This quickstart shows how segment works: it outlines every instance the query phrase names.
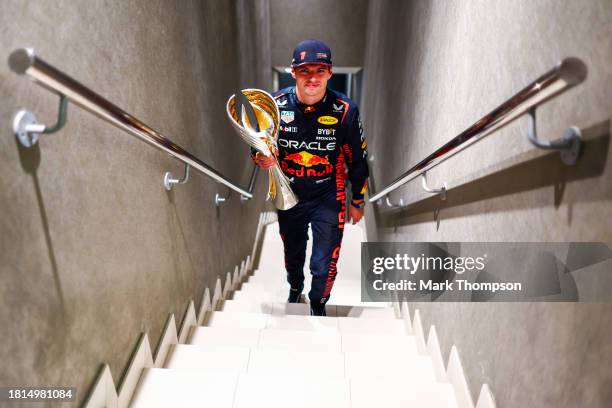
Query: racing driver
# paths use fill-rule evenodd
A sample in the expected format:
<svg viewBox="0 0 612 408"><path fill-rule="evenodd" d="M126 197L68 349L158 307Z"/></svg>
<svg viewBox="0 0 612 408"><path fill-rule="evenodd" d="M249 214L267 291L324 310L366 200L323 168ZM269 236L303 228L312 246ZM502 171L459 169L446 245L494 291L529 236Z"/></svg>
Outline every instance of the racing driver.
<svg viewBox="0 0 612 408"><path fill-rule="evenodd" d="M297 45L293 53L291 74L295 80L295 86L283 89L273 94L279 109L281 123L278 141L278 160L285 175L289 178L293 190L300 202L290 210L278 211L279 230L284 244L285 265L290 286L288 303L299 303L304 286L304 266L309 223L312 231L313 245L310 266L312 283L309 295L311 315L326 316L325 305L329 298L336 275L345 220L347 198L345 184L347 176L351 184L352 196L348 212L348 221L358 222L364 215L364 196L368 175L366 143L362 128L357 105L343 94L327 88L327 84L332 75L331 49L324 43L317 40L305 40ZM259 167L266 169L275 164L273 157L257 155L252 157Z"/></svg>

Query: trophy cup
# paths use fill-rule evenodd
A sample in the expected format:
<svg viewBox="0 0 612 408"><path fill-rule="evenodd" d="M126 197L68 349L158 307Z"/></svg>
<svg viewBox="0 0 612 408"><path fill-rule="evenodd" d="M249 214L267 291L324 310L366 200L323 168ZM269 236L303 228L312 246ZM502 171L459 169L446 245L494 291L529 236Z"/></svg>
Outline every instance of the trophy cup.
<svg viewBox="0 0 612 408"><path fill-rule="evenodd" d="M297 204L298 200L291 188L289 181L280 168L276 155L277 149L276 141L278 137L280 117L278 108L272 96L266 92L258 89L245 89L241 91L248 100L255 114L259 131L250 122L244 105L241 113L236 112L236 96L232 95L228 100L226 107L226 111L231 122L234 127L244 141L263 155L274 157L276 164L269 169L269 183L268 198L272 199L277 209L282 210L288 210Z"/></svg>

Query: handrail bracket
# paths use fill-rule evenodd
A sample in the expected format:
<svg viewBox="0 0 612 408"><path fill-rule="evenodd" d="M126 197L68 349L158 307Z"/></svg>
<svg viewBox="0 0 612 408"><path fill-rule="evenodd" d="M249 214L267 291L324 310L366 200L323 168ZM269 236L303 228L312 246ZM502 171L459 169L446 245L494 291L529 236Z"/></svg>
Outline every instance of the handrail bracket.
<svg viewBox="0 0 612 408"><path fill-rule="evenodd" d="M396 204L394 204L390 201L389 196L385 196L385 204L390 208L400 208L404 207L404 204L403 199L400 199L398 203ZM380 200L379 201L380 203Z"/></svg>
<svg viewBox="0 0 612 408"><path fill-rule="evenodd" d="M36 116L31 112L27 110L21 110L16 113L13 118L13 130L18 140L24 147L29 148L36 144L41 134L52 134L62 129L66 123L68 99L65 95L60 94L59 105L57 119L56 123L52 126L45 125L38 122Z"/></svg>
<svg viewBox="0 0 612 408"><path fill-rule="evenodd" d="M421 175L422 186L423 190L429 193L436 194L440 194L442 200L446 200L447 185L445 182L442 187L438 188L432 188L428 185L427 178L426 176L427 172L423 172Z"/></svg>
<svg viewBox="0 0 612 408"><path fill-rule="evenodd" d="M534 106L528 110L528 131L527 135L530 142L535 146L541 149L550 150L559 150L562 162L567 165L574 165L576 162L580 154L582 143L582 137L580 129L574 126L566 129L563 133L560 139L549 141L543 141L538 138L536 120L536 107Z"/></svg>
<svg viewBox="0 0 612 408"><path fill-rule="evenodd" d="M185 164L184 173L183 177L180 179L174 179L171 173L167 171L164 175L164 186L167 191L171 191L172 190L174 185L177 184L184 184L188 182L189 178L189 172L190 166L187 164Z"/></svg>
<svg viewBox="0 0 612 408"><path fill-rule="evenodd" d="M215 194L215 205L218 207L220 207L222 203L226 202L231 194L231 190L226 197L224 197L218 193Z"/></svg>

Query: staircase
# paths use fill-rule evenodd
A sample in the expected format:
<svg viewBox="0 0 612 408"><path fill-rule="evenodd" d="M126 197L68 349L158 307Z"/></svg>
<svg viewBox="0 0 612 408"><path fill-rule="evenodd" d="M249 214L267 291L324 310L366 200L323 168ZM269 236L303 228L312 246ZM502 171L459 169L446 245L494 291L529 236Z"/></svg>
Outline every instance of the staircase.
<svg viewBox="0 0 612 408"><path fill-rule="evenodd" d="M298 407L370 408L375 407L460 407L455 390L447 378L443 365L427 353L428 348L413 333L410 318L406 319L407 309L383 303L364 303L360 301L360 243L363 239L361 226L346 225L336 281L327 308L327 317L309 316L309 304L287 304L288 285L285 280L283 252L276 222L266 228L258 269L235 292L219 302L215 311L207 312L202 326L193 327L186 343L173 345L162 368L145 368L131 402L131 407L213 407L217 408ZM306 272L305 295L310 286L308 269Z"/></svg>

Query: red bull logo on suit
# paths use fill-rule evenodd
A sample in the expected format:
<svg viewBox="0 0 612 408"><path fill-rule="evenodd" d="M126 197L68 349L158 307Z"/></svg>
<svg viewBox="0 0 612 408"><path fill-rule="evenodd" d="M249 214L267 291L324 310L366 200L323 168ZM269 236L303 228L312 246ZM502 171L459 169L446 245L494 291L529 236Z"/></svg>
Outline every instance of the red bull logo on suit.
<svg viewBox="0 0 612 408"><path fill-rule="evenodd" d="M286 155L281 163L281 167L284 172L299 177L320 177L329 174L333 172L333 165L330 164L328 156L322 157L323 156L314 155L306 151L299 152ZM297 170L289 166L288 162L292 162L301 166ZM309 168L311 167L320 165L326 166L322 169Z"/></svg>
<svg viewBox="0 0 612 408"><path fill-rule="evenodd" d="M301 152L290 154L285 156L284 160L292 161L302 166L309 167L316 165L322 164L326 165L330 164L327 156L323 157L316 155L314 155L306 151L301 151Z"/></svg>

